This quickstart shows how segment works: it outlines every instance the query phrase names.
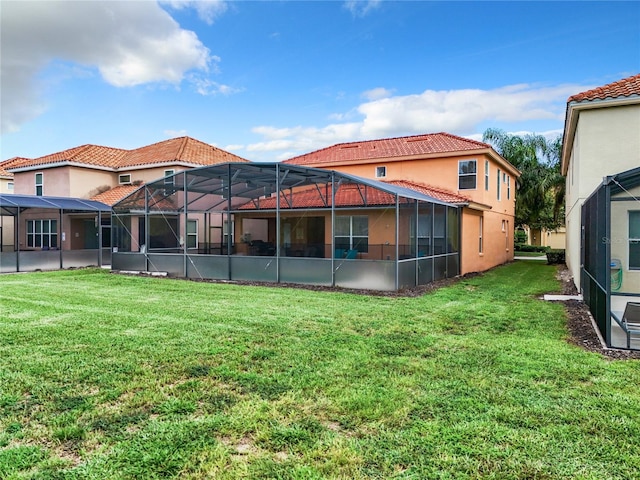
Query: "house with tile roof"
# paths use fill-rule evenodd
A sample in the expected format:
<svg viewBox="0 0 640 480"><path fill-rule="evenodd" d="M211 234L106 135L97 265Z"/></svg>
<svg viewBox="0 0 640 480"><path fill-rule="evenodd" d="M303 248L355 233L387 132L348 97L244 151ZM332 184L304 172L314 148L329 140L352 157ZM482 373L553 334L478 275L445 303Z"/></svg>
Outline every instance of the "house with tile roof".
<svg viewBox="0 0 640 480"><path fill-rule="evenodd" d="M567 101L561 170L566 179L566 225L567 231L566 262L575 283L582 294L607 345L612 347L640 349L640 335L632 332L623 316L629 303L640 302L640 73L606 85L573 95Z"/></svg>
<svg viewBox="0 0 640 480"><path fill-rule="evenodd" d="M249 162L245 159L190 137L179 137L130 150L94 145L84 145L36 158L16 157L0 162L0 192L24 196L71 198L97 201L111 206L144 184L159 178L168 178L178 172L198 167L229 162ZM101 239L105 255L109 255L110 239L110 216L103 215L99 226L94 214L88 213L65 213L65 218L59 218L59 211L31 208L20 215L21 228L15 228L12 224L14 219L3 218L2 235L2 244L5 250L36 250L53 248L63 250L78 250L99 248L96 242ZM21 232L17 245L13 235L14 231ZM57 232L51 232L52 226L56 226Z"/></svg>
<svg viewBox="0 0 640 480"><path fill-rule="evenodd" d="M306 166L334 170L423 192L431 197L463 206L460 223L461 233L461 274L485 270L513 259L513 250L516 182L520 172L488 144L446 133L430 134L365 141L338 144L286 160L284 164Z"/></svg>
<svg viewBox="0 0 640 480"><path fill-rule="evenodd" d="M612 83L572 95L567 101L561 169L566 179L566 204L565 208L567 237L566 248L566 261L577 287L581 289L582 239L582 207L586 199L598 188L605 178L640 166L640 73ZM625 281L634 282L640 292L640 271L630 264L629 251L622 251L619 258L626 274ZM637 217L626 214L618 218L622 223L617 229L628 233L631 227L628 223ZM634 208L640 211L640 203Z"/></svg>

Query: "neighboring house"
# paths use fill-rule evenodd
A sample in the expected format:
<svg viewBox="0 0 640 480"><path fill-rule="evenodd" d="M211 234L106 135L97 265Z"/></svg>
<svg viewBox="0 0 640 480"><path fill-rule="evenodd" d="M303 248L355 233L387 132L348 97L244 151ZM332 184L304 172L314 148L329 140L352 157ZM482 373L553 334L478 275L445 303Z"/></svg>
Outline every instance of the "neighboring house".
<svg viewBox="0 0 640 480"><path fill-rule="evenodd" d="M86 199L112 205L145 183L160 178L165 178L169 189L174 174L187 169L227 162L247 162L247 160L215 147L188 137L180 137L131 150L92 145L85 145L33 159L16 157L0 163L1 188L5 189L5 178L12 178L13 188L12 193L17 196L29 196ZM38 251L46 249L67 250L92 250L98 248L104 249L104 262L108 262L111 234L110 215L102 215L100 225L93 213L65 212L64 217L55 209L45 210L31 207L19 215L20 225L16 225L10 214L2 217L2 242L4 251Z"/></svg>
<svg viewBox="0 0 640 480"><path fill-rule="evenodd" d="M0 194L5 193L13 193L14 189L14 184L13 175L4 168L2 167L2 163L0 163Z"/></svg>
<svg viewBox="0 0 640 480"><path fill-rule="evenodd" d="M561 226L554 230L540 229L535 229L524 226L522 229L526 235L526 239L525 243L529 245L548 247L551 249L565 249L566 243L566 227Z"/></svg>
<svg viewBox="0 0 640 480"><path fill-rule="evenodd" d="M572 96L568 99L562 158L562 172L566 177L566 217L567 239L566 260L576 285L584 296L599 329L608 345L625 348L640 348L640 336L627 336L622 322L615 322L612 313L616 313L619 321L628 301L640 301L640 74Z"/></svg>
<svg viewBox="0 0 640 480"><path fill-rule="evenodd" d="M355 142L339 144L290 159L282 163L333 170L393 184L401 184L415 190L425 190L450 196L456 204L465 203L461 217L461 274L485 270L513 259L515 199L518 170L500 155L488 144L444 133L422 135Z"/></svg>
<svg viewBox="0 0 640 480"><path fill-rule="evenodd" d="M584 202L602 182L604 177L614 175L640 166L640 74L574 95L568 98L564 132L564 140L562 154L562 174L566 176L566 261L577 287L581 288L580 270L581 264L581 208Z"/></svg>

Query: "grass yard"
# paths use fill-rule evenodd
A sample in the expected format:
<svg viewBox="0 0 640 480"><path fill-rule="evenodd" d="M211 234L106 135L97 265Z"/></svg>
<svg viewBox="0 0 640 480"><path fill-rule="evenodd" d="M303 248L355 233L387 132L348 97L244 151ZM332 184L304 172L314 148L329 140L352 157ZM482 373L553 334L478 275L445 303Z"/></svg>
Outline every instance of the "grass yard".
<svg viewBox="0 0 640 480"><path fill-rule="evenodd" d="M336 292L202 283L168 279L114 275L97 269L0 276L0 478L140 479L177 477L188 479L362 479L369 478L636 479L640 466L640 361L611 361L567 343L563 306L537 299L543 293L559 290L554 267L535 261L519 261L417 298L370 296Z"/></svg>

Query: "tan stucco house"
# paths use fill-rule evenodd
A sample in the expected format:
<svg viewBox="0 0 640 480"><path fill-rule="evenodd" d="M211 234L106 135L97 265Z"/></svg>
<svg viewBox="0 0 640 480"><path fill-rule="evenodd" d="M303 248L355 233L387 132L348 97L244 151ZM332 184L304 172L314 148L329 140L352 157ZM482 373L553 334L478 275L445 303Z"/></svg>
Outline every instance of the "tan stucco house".
<svg viewBox="0 0 640 480"><path fill-rule="evenodd" d="M562 153L562 172L566 177L566 261L577 287L580 288L581 246L582 229L581 218L581 208L584 202L597 188L603 181L604 177L611 176L640 166L640 74L638 74L603 86L573 95L568 99L564 131L564 141ZM640 272L627 271L632 275L640 275ZM628 257L624 264L628 266Z"/></svg>

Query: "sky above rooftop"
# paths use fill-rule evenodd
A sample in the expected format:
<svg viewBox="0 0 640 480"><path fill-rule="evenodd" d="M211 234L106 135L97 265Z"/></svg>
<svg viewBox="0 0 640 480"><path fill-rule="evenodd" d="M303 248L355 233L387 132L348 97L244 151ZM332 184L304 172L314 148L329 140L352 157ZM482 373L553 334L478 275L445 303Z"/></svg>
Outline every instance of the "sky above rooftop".
<svg viewBox="0 0 640 480"><path fill-rule="evenodd" d="M180 136L188 135L254 161L278 161L341 142L440 132L480 139L488 127L516 133L533 132L552 136L561 134L568 96L640 73L640 2L569 2L273 1L57 1L3 0L0 4L1 120L0 161L16 156L37 157L87 143L129 149Z"/></svg>

